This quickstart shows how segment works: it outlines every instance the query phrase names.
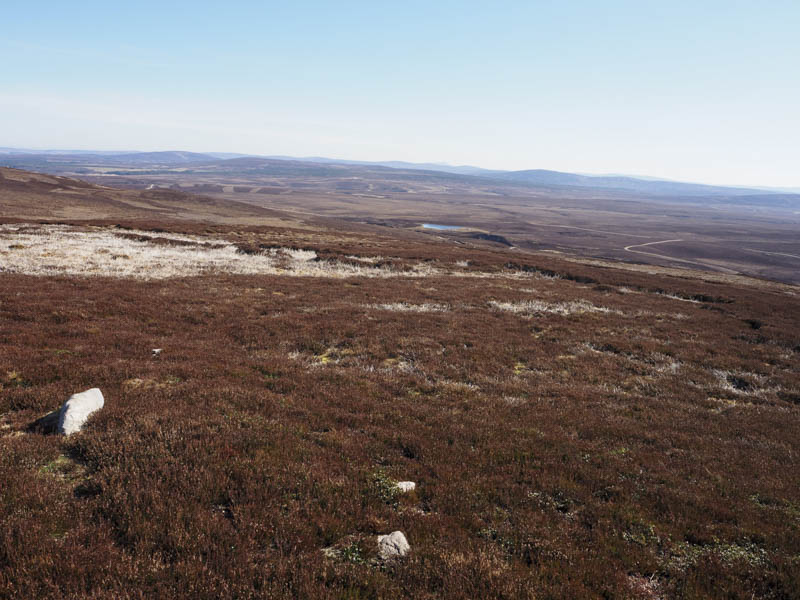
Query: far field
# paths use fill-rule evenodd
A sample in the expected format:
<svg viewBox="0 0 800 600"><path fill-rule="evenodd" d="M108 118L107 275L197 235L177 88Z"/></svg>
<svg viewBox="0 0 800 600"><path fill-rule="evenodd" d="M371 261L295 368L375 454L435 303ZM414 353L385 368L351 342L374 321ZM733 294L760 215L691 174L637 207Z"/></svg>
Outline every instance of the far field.
<svg viewBox="0 0 800 600"><path fill-rule="evenodd" d="M800 195L654 195L636 191L556 185L530 185L517 181L502 181L439 172L359 166L304 163L254 158L181 164L107 164L78 157L61 160L49 157L19 159L56 173L78 176L104 185L145 190L169 188L281 211L307 223L315 223L320 217L411 230L426 222L464 226L464 230L427 233L459 243L514 247L514 253L536 250L572 256L709 270L729 274L738 273L789 282L800 283Z"/></svg>

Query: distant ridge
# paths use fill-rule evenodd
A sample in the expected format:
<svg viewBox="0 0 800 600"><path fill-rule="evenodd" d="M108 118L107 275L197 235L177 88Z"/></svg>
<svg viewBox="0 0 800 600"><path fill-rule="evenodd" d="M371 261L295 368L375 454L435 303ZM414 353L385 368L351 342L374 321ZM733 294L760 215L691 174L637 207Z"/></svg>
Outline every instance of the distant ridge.
<svg viewBox="0 0 800 600"><path fill-rule="evenodd" d="M635 192L659 195L682 196L734 196L771 193L772 191L759 188L744 188L679 182L649 178L645 179L627 176L599 176L583 175L547 170L525 170L498 173L489 176L493 178L511 182L541 185L574 186L591 188L614 189L622 189Z"/></svg>
<svg viewBox="0 0 800 600"><path fill-rule="evenodd" d="M548 170L529 170L513 171L491 170L470 166L454 166L435 163L414 163L399 161L387 161L379 162L357 161L319 157L308 157L270 156L269 159L326 164L368 166L379 166L397 169L434 171L452 174L473 176L498 180L518 184L549 187L579 187L583 188L614 189L653 195L686 196L748 196L766 194L785 194L788 190L765 188L751 188L728 186L719 186L673 181L655 178L618 175L609 176L599 175L584 175Z"/></svg>
<svg viewBox="0 0 800 600"><path fill-rule="evenodd" d="M294 157L282 155L263 156L248 154L220 152L199 153L175 150L150 152L140 152L28 150L0 147L0 165L48 171L48 165L89 163L119 167L131 166L156 168L180 165L224 164L229 162L243 164L248 161L278 161L320 165L319 177L325 175L324 167L347 167L382 168L443 174L454 176L474 177L528 187L598 189L606 192L615 190L652 196L693 197L727 197L778 196L797 193L800 188L743 187L710 185L675 181L643 176L613 175L589 175L539 169L513 171L485 169L467 165L458 166L436 163L417 163L401 161L363 161L317 157Z"/></svg>
<svg viewBox="0 0 800 600"><path fill-rule="evenodd" d="M278 160L284 160L304 162L311 162L323 164L335 164L369 166L380 166L399 169L414 170L425 170L456 174L484 176L496 173L505 173L505 171L490 170L467 165L455 166L442 163L419 163L400 161L363 161L340 159L336 159L324 157L294 157L282 155L275 155L263 157Z"/></svg>
<svg viewBox="0 0 800 600"><path fill-rule="evenodd" d="M181 151L131 152L68 150L61 151L53 150L30 150L0 147L0 154L5 156L6 160L18 157L47 157L57 160L61 158L79 158L86 161L94 159L107 163L122 164L174 164L215 161L221 158L213 154L209 154ZM247 155L236 155L230 154L227 158Z"/></svg>
<svg viewBox="0 0 800 600"><path fill-rule="evenodd" d="M261 220L282 218L282 214L273 210L229 200L223 200L172 189L120 189L97 185L78 179L0 167L0 219L133 219L154 222L165 219L218 221L251 223Z"/></svg>
<svg viewBox="0 0 800 600"><path fill-rule="evenodd" d="M45 149L27 149L7 147L0 147L0 155L4 154L17 155L89 155L108 156L130 154L135 153L132 151L109 151L87 150L75 150L65 149L61 150Z"/></svg>
<svg viewBox="0 0 800 600"><path fill-rule="evenodd" d="M370 166L379 166L397 169L434 171L453 174L475 176L526 185L615 189L654 195L705 196L735 196L794 193L799 190L753 187L721 186L673 181L654 177L619 175L584 175L565 172L538 169L514 171L485 169L466 165L458 166L436 163L416 163L400 161L381 161L377 162L334 159L323 157L307 157L269 156L270 159L327 164Z"/></svg>
<svg viewBox="0 0 800 600"><path fill-rule="evenodd" d="M139 152L110 156L109 160L115 163L132 164L167 164L171 165L178 164L184 164L202 162L211 162L219 159L212 155L199 153L180 151L161 151L157 152Z"/></svg>

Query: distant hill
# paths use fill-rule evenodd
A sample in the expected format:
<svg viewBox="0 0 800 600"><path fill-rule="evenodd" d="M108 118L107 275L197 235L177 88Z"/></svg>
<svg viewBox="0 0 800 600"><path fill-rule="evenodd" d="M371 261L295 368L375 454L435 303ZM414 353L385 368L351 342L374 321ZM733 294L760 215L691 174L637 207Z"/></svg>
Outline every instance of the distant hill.
<svg viewBox="0 0 800 600"><path fill-rule="evenodd" d="M109 151L87 150L55 150L49 149L45 150L35 149L26 149L7 147L0 147L0 154L44 155L91 155L106 156L121 155L133 153L132 151Z"/></svg>
<svg viewBox="0 0 800 600"><path fill-rule="evenodd" d="M645 179L622 176L597 176L583 175L547 170L524 170L522 171L502 172L491 174L486 176L505 181L535 185L544 185L573 186L593 188L626 190L640 193L667 196L729 196L763 194L771 193L760 189L730 187L668 181L649 178Z"/></svg>
<svg viewBox="0 0 800 600"><path fill-rule="evenodd" d="M746 188L678 182L650 177L641 177L618 175L607 176L597 175L584 175L548 170L526 170L516 171L492 170L471 166L457 166L435 163L415 163L400 161L387 161L377 162L336 159L321 157L307 157L271 156L270 159L327 164L369 166L379 166L404 170L421 170L480 177L526 185L550 187L554 186L625 190L642 194L672 196L746 196L792 192L792 190L775 190L767 188Z"/></svg>
<svg viewBox="0 0 800 600"><path fill-rule="evenodd" d="M435 171L454 174L473 175L483 175L497 173L504 173L507 171L501 171L489 170L477 167L464 165L462 166L456 166L440 163L419 163L400 161L363 161L340 159L336 159L324 157L294 157L277 155L264 157L269 159L319 163L322 164L334 164L368 166L379 166L398 169L411 170L420 170Z"/></svg>
<svg viewBox="0 0 800 600"><path fill-rule="evenodd" d="M27 219L69 219L92 220L96 219L177 220L187 219L211 222L239 222L254 223L271 221L282 216L280 212L228 200L220 200L168 189L136 190L124 190L96 185L75 179L0 167L0 218Z"/></svg>
<svg viewBox="0 0 800 600"><path fill-rule="evenodd" d="M200 153L180 151L140 152L119 153L76 151L72 153L59 153L55 151L31 151L0 147L0 166L4 166L59 174L70 173L82 176L91 174L93 166L115 167L121 173L126 169L146 169L152 172L183 166L214 168L215 172L257 171L265 176L362 177L378 178L384 169L394 171L387 179L440 181L455 185L506 185L559 194L588 194L595 193L667 198L677 200L707 197L719 200L739 199L736 203L747 202L767 206L799 206L800 200L792 189L752 188L709 185L623 175L589 175L538 169L513 171L483 169L479 167L397 161L370 162L318 157L261 156L233 153Z"/></svg>
<svg viewBox="0 0 800 600"><path fill-rule="evenodd" d="M251 154L236 153L224 152L208 152L206 153L201 153L201 154L212 157L220 159L227 159L248 157L255 156Z"/></svg>
<svg viewBox="0 0 800 600"><path fill-rule="evenodd" d="M408 181L419 181L439 182L444 185L498 186L501 190L505 185L558 195L579 195L584 197L593 193L609 196L662 198L677 201L695 202L700 198L711 198L718 202L784 208L800 207L800 195L771 190L716 186L623 176L592 176L544 170L506 171L493 171L468 167L455 167L444 171L441 165L431 165L429 169L425 163L409 163L399 162L377 163L308 157L300 159L285 157L243 157L224 161L215 166L216 171L258 173L266 176L351 177L373 181L390 180L399 182ZM454 169L473 170L469 173L459 173Z"/></svg>
<svg viewBox="0 0 800 600"><path fill-rule="evenodd" d="M112 156L106 158L107 161L122 164L141 164L145 165L162 164L166 165L185 164L201 162L212 162L220 159L212 155L199 153L179 151L161 151L159 152L139 152Z"/></svg>
<svg viewBox="0 0 800 600"><path fill-rule="evenodd" d="M33 151L10 148L0 148L0 163L6 166L15 166L15 162L26 164L41 158L42 161L63 163L96 161L104 164L125 165L165 165L186 164L200 162L209 162L220 160L221 157L209 154L180 151L137 152L68 151ZM241 155L229 155L228 158L232 157Z"/></svg>

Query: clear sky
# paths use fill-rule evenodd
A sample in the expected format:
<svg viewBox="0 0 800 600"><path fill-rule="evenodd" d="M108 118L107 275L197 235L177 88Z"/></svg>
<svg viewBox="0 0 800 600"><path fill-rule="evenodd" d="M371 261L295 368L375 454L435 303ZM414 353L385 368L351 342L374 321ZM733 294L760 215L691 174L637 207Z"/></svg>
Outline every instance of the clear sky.
<svg viewBox="0 0 800 600"><path fill-rule="evenodd" d="M163 1L113 2L47 0L4 3L0 69L0 146L44 148L219 151L378 160L428 161L511 169L540 168L589 173L627 173L713 183L800 186L800 0L720 0L384 1Z"/></svg>

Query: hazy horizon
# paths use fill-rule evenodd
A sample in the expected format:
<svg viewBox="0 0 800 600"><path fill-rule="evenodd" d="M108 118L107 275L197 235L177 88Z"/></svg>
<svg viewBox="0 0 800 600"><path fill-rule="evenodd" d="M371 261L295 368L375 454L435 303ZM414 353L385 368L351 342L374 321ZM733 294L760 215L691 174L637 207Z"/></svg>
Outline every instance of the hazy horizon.
<svg viewBox="0 0 800 600"><path fill-rule="evenodd" d="M794 142L800 135L798 71L800 4L778 0L762 11L745 2L674 3L654 6L622 1L591 3L509 2L490 7L476 2L409 3L390 7L361 2L306 2L292 7L244 1L224 7L205 2L160 4L148 1L109 12L104 4L92 1L73 6L48 1L35 14L13 5L6 12L15 32L0 41L0 48L11 58L1 66L0 123L5 147L44 149L225 152L262 155L319 156L356 161L435 163L507 170L540 169L599 175L613 173L719 185L800 188L796 167L800 154Z"/></svg>
<svg viewBox="0 0 800 600"><path fill-rule="evenodd" d="M191 150L171 148L161 149L142 149L136 150L112 148L103 149L99 148L40 148L5 146L0 146L1 150L16 150L24 152L60 153L67 154L72 152L89 153L94 152L120 154L183 152L189 152L199 154L206 154L210 156L227 154L245 157L272 158L291 160L309 160L318 159L348 162L380 164L385 163L399 163L411 165L427 165L454 168L469 168L490 170L480 165L455 164L439 161L420 161L385 159L367 160L363 159L343 158L335 156L294 156L275 154L251 154L232 151L203 150ZM588 172L574 173L559 169L541 169L536 167L521 169L506 169L498 168L492 170L509 172L542 170L594 177L620 177L646 180L737 188L750 187L754 189L782 191L790 193L800 193L800 187L786 186L774 186L755 184L742 185L714 182L680 180L654 175L646 175L634 173L596 173Z"/></svg>

